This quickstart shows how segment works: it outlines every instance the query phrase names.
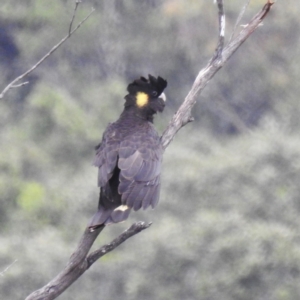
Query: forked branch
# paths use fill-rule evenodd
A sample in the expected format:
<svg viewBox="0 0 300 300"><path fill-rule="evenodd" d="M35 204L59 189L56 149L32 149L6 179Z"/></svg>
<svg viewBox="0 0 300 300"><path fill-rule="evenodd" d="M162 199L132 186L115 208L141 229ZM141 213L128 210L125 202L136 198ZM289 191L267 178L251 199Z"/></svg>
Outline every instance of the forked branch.
<svg viewBox="0 0 300 300"><path fill-rule="evenodd" d="M65 268L53 279L46 285L30 294L25 300L36 300L40 299L47 300L51 300L57 298L61 294L88 269L94 263L100 258L113 250L129 238L149 227L152 223L137 222L110 243L89 254L88 254L94 242L100 233L104 228L104 226L97 229L92 232L87 228L84 233L75 251L71 256Z"/></svg>

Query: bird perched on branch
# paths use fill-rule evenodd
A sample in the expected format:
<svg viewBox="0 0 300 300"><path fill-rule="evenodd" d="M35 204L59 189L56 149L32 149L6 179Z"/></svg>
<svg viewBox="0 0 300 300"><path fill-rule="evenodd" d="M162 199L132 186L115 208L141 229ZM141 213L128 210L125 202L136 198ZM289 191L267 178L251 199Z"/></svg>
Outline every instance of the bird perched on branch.
<svg viewBox="0 0 300 300"><path fill-rule="evenodd" d="M101 143L96 148L96 156L94 161L94 165L99 168L98 173L98 184L100 188L100 195L97 213L93 217L89 226L90 230L93 230L100 226L123 221L127 219L131 210L137 211L142 208L146 210L150 205L153 209L157 204L159 199L160 185L160 177L163 151L158 134L153 125L153 116L158 112L162 112L165 106L165 96L163 92L167 85L167 81L160 77L155 78L151 74L147 79L142 77L129 84L127 88L128 93L125 97L124 109L117 121L108 125L103 135Z"/></svg>

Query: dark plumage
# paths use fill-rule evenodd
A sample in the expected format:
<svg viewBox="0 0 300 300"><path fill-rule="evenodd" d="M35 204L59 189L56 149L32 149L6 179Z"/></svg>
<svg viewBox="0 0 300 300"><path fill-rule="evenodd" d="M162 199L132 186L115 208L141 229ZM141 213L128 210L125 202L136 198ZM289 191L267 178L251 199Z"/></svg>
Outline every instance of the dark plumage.
<svg viewBox="0 0 300 300"><path fill-rule="evenodd" d="M157 204L159 199L161 167L163 152L158 135L153 125L153 115L158 112L162 112L165 105L165 100L163 92L167 85L167 81L160 77L156 78L150 75L148 79L142 77L129 84L127 88L129 94L125 96L124 110L117 121L108 125L103 135L102 141L96 148L96 156L93 164L99 168L98 179L98 184L100 188L100 193L98 211L93 217L89 227L94 229L102 225L106 225L112 223L117 223L127 219L129 214L132 209L135 211L141 208L146 209L151 205L153 209Z"/></svg>

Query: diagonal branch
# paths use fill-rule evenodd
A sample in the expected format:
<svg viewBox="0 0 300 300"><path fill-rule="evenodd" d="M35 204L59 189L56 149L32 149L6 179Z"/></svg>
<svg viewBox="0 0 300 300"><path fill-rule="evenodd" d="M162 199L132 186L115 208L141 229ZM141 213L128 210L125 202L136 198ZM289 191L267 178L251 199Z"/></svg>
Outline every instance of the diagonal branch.
<svg viewBox="0 0 300 300"><path fill-rule="evenodd" d="M219 59L218 53L213 55L213 58L209 62L206 67L199 72L193 84L191 89L180 107L171 120L168 126L161 137L161 144L165 150L173 139L175 135L183 126L192 121L191 111L197 100L197 98L210 80L215 75L219 69L223 67L224 65L235 52L247 39L255 30L266 16L270 10L271 7L274 3L270 0L268 0L260 12L258 12L246 26L242 30L223 50L221 59ZM216 53L218 51L217 47Z"/></svg>
<svg viewBox="0 0 300 300"><path fill-rule="evenodd" d="M4 97L4 96L11 88L23 86L29 82L20 83L22 84L16 84L20 81L25 77L31 73L49 57L55 51L68 39L72 36L72 34L78 30L81 26L91 15L95 10L96 9L92 9L90 13L80 22L79 22L77 26L72 30L72 25L75 17L76 11L79 3L80 2L76 1L76 4L72 18L70 23L69 30L68 34L58 43L50 49L50 51L43 56L38 62L25 72L16 78L6 86L0 94L0 99Z"/></svg>
<svg viewBox="0 0 300 300"><path fill-rule="evenodd" d="M19 260L16 259L2 271L0 272L0 276L3 277L6 272Z"/></svg>
<svg viewBox="0 0 300 300"><path fill-rule="evenodd" d="M87 258L88 268L96 261L103 256L113 250L127 239L145 229L146 229L151 226L152 223L137 222L138 223L135 223L121 235L115 239L110 243L91 253Z"/></svg>
<svg viewBox="0 0 300 300"><path fill-rule="evenodd" d="M36 300L40 299L47 300L51 300L57 298L61 294L81 276L85 271L89 269L91 265L103 256L116 248L129 238L150 227L151 223L140 222L136 222L128 229L110 243L104 246L88 255L89 252L95 240L104 228L103 226L91 232L87 227L77 247L71 256L65 268L53 279L43 287L30 294L25 300Z"/></svg>

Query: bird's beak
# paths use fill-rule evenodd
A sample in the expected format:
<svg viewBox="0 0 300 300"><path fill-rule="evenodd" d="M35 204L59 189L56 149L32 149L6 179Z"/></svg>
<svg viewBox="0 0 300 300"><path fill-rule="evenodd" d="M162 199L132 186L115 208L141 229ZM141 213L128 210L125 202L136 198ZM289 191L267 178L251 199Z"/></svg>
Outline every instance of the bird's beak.
<svg viewBox="0 0 300 300"><path fill-rule="evenodd" d="M165 103L167 99L165 93L162 93L160 96L161 100L162 99Z"/></svg>

